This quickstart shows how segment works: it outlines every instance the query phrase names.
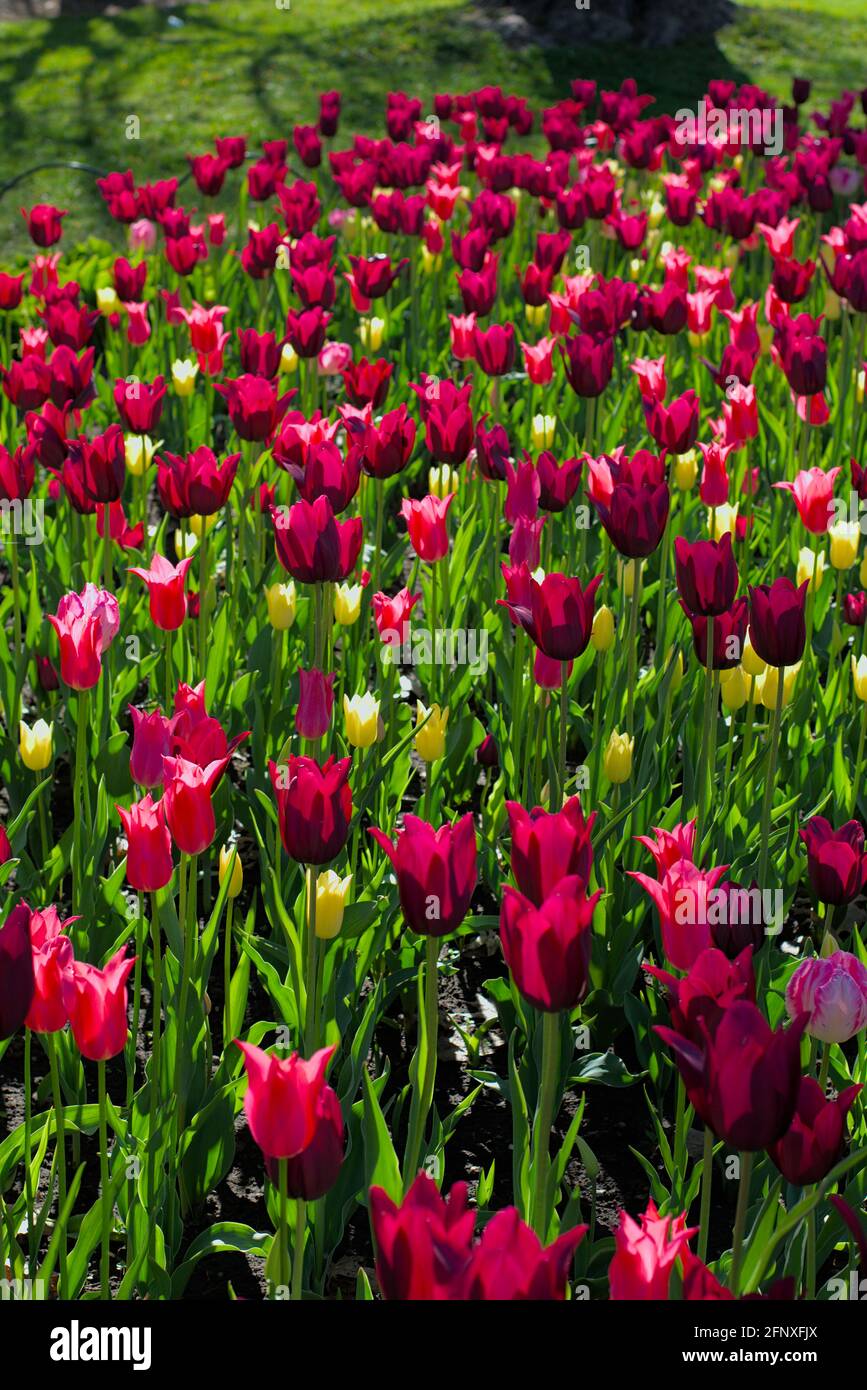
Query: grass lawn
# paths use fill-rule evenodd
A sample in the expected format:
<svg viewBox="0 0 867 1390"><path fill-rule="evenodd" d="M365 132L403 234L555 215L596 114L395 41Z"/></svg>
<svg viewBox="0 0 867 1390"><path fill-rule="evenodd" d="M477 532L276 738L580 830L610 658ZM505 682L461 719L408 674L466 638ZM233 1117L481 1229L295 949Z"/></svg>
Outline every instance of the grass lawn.
<svg viewBox="0 0 867 1390"><path fill-rule="evenodd" d="M143 6L108 17L0 24L0 183L43 159L81 159L104 169L132 167L141 178L185 170L185 152L205 149L215 134L243 132L252 140L287 133L295 121L314 119L318 90L336 85L344 92L344 130L380 131L385 91L395 86L424 96L496 81L527 96L536 107L565 95L572 75L591 75L610 85L631 74L669 110L696 99L711 76L751 78L784 96L793 71L812 76L821 99L866 82L867 10L863 0L800 0L796 7L778 0L759 0L739 8L736 21L713 40L663 50L578 47L581 15L576 12L576 48L514 50L474 21L471 7L456 0L297 0L284 10L271 0L219 0L211 5L179 6L173 14ZM5 257L26 245L17 208L21 202L52 201L75 210L65 225L70 241L102 224L100 204L89 177L47 170L0 198L0 233ZM126 118L140 117L141 140L126 140Z"/></svg>

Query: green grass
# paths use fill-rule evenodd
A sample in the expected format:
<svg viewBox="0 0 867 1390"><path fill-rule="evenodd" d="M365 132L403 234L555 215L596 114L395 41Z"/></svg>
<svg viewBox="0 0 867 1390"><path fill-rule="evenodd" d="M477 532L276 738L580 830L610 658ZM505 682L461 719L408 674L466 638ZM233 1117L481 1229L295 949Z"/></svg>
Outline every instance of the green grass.
<svg viewBox="0 0 867 1390"><path fill-rule="evenodd" d="M106 169L132 167L141 178L185 170L185 152L205 149L215 134L242 132L252 139L289 133L295 121L315 118L317 91L334 85L344 90L344 130L381 131L385 91L396 86L429 98L435 90L458 90L493 81L525 94L536 107L566 95L571 76L591 75L608 85L634 74L668 111L697 98L712 75L754 80L783 96L795 71L813 76L818 97L828 98L846 85L860 87L867 81L860 58L867 50L867 10L862 0L801 0L797 7L770 0L739 9L736 21L714 39L666 50L580 47L580 14L576 14L576 48L515 50L473 21L471 6L452 0L293 0L290 9L279 9L273 0L219 0L212 5L179 6L182 27L171 27L167 12L147 7L124 11L113 17L0 24L0 183L43 159L80 159ZM0 228L5 256L24 245L16 209L21 202L54 201L75 210L66 225L70 240L94 229L102 217L98 199L87 177L47 170L0 199ZM126 119L140 117L141 140L126 140Z"/></svg>

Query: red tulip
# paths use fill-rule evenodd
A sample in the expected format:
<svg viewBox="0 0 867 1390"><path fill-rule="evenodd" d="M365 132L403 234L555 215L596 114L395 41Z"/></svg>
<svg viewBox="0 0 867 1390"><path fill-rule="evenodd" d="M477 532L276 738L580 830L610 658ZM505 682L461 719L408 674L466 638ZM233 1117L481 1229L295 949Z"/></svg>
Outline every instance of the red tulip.
<svg viewBox="0 0 867 1390"><path fill-rule="evenodd" d="M336 676L332 673L326 676L320 671L314 668L309 671L299 669L300 690L298 707L296 711L295 726L300 737L310 740L317 740L324 736L330 727L334 701L333 684Z"/></svg>
<svg viewBox="0 0 867 1390"><path fill-rule="evenodd" d="M431 495L419 500L404 498L401 507L401 513L407 524L411 544L417 556L428 563L435 563L448 555L449 545L446 516L456 494L450 494L442 499Z"/></svg>
<svg viewBox="0 0 867 1390"><path fill-rule="evenodd" d="M218 155L207 153L197 156L187 156L193 178L199 191L203 196L214 197L218 195L222 189L226 174L230 166L227 161Z"/></svg>
<svg viewBox="0 0 867 1390"><path fill-rule="evenodd" d="M148 714L130 705L129 710L133 724L133 741L130 759L130 771L133 781L144 787L149 788L161 785L163 776L162 757L170 753L171 737L171 721L157 709Z"/></svg>
<svg viewBox="0 0 867 1390"><path fill-rule="evenodd" d="M337 760L332 756L321 766L311 757L290 755L285 765L269 761L269 772L277 804L278 820L283 846L291 859L309 865L320 865L332 861L345 847L353 810L351 789L347 783L352 759Z"/></svg>
<svg viewBox="0 0 867 1390"><path fill-rule="evenodd" d="M396 873L401 906L407 926L418 934L441 937L457 929L467 915L477 878L476 839L472 816L468 813L452 825L444 825L438 829L412 815L405 815L403 826L394 844L382 830L372 827L369 832L389 857Z"/></svg>
<svg viewBox="0 0 867 1390"><path fill-rule="evenodd" d="M803 524L812 533L818 535L825 534L828 530L834 515L833 502L833 487L835 478L842 470L839 466L826 471L818 466L798 473L794 482L783 481L772 484L779 489L789 491L792 495Z"/></svg>
<svg viewBox="0 0 867 1390"><path fill-rule="evenodd" d="M180 851L189 855L198 855L210 846L216 833L216 823L212 803L212 794L229 761L228 756L212 762L203 768L183 757L163 757L164 797L160 803L165 809L165 818L174 841Z"/></svg>
<svg viewBox="0 0 867 1390"><path fill-rule="evenodd" d="M591 834L596 815L595 811L585 820L578 795L568 798L561 810L551 813L538 806L527 812L518 802L506 801L511 839L511 869L519 889L536 907L541 907L565 878L577 876L586 887L592 870L593 856Z"/></svg>
<svg viewBox="0 0 867 1390"><path fill-rule="evenodd" d="M370 476L383 480L400 472L406 467L412 456L416 435L416 422L408 415L406 405L401 405L395 410L384 414L377 425L372 422L366 427L361 448L363 470Z"/></svg>
<svg viewBox="0 0 867 1390"><path fill-rule="evenodd" d="M385 296L403 269L410 262L405 258L393 267L388 255L377 255L365 258L350 255L349 258L355 283L360 293L365 299L372 300Z"/></svg>
<svg viewBox="0 0 867 1390"><path fill-rule="evenodd" d="M126 946L122 946L102 970L90 964L76 960L62 982L62 1000L68 1014L74 1040L82 1056L93 1061L101 1062L116 1056L124 1050L128 1036L127 997L126 983L135 963L135 958L126 958Z"/></svg>
<svg viewBox="0 0 867 1390"><path fill-rule="evenodd" d="M225 506L230 494L241 456L238 452L228 456L220 463L211 449L203 445L184 457L168 453L157 457L157 486L161 502L165 509L177 518L184 519L193 516L211 516Z"/></svg>
<svg viewBox="0 0 867 1390"><path fill-rule="evenodd" d="M370 405L377 411L386 399L393 372L393 365L380 358L371 362L363 356L358 363L352 362L342 373L347 399L351 404L359 408Z"/></svg>
<svg viewBox="0 0 867 1390"><path fill-rule="evenodd" d="M374 620L380 637L384 646L391 648L404 646L410 639L410 616L414 607L421 599L421 594L411 595L405 586L392 599L383 593L374 594L371 603Z"/></svg>
<svg viewBox="0 0 867 1390"><path fill-rule="evenodd" d="M682 859L693 860L696 826L696 820L685 823L677 823L670 831L660 827L653 827L653 836L635 836L637 841L650 851L656 866L657 876L660 880L669 868Z"/></svg>
<svg viewBox="0 0 867 1390"><path fill-rule="evenodd" d="M265 1052L257 1046L235 1039L243 1055L248 1081L244 1099L244 1108L251 1134L263 1153L275 1160L295 1158L306 1150L316 1135L320 1102L326 1089L325 1073L336 1048L332 1046L318 1051L307 1061L296 1052L283 1060Z"/></svg>
<svg viewBox="0 0 867 1390"><path fill-rule="evenodd" d="M496 1213L483 1229L481 1237L473 1250L470 1266L466 1273L461 1296L465 1300L496 1301L562 1301L575 1251L589 1227L582 1224L562 1233L549 1247L543 1247L534 1231L522 1221L516 1208L510 1207Z"/></svg>
<svg viewBox="0 0 867 1390"><path fill-rule="evenodd" d="M33 949L34 995L25 1023L33 1032L52 1033L64 1028L68 1020L68 1014L63 998L63 983L71 978L74 957L72 944L65 932L77 918L72 917L62 921L55 906L50 906L42 910L32 912L30 921L31 941Z"/></svg>
<svg viewBox="0 0 867 1390"><path fill-rule="evenodd" d="M683 859L670 866L659 881L639 872L629 871L629 875L641 885L652 899L657 909L664 954L669 963L681 970L689 970L700 954L711 946L712 941L708 917L708 895L715 889L727 866L720 866L703 872L689 860Z"/></svg>
<svg viewBox="0 0 867 1390"><path fill-rule="evenodd" d="M12 1036L27 1018L35 993L34 965L31 935L31 911L26 904L22 903L13 909L0 929L0 1042Z"/></svg>
<svg viewBox="0 0 867 1390"><path fill-rule="evenodd" d="M62 220L69 212L47 204L36 204L29 211L25 209L20 210L27 223L29 235L36 246L44 248L55 244L62 237Z"/></svg>
<svg viewBox="0 0 867 1390"><path fill-rule="evenodd" d="M17 309L22 302L24 274L16 277L0 272L0 311L8 312Z"/></svg>
<svg viewBox="0 0 867 1390"><path fill-rule="evenodd" d="M807 849L809 881L819 901L837 906L849 903L861 893L867 881L867 854L864 849L865 835L863 826L856 820L848 821L836 831L824 817L814 816L800 829L799 834Z"/></svg>
<svg viewBox="0 0 867 1390"><path fill-rule="evenodd" d="M291 391L278 398L277 389L272 382L258 376L244 374L238 378L215 384L213 388L225 397L233 427L240 438L249 441L264 442L271 440L295 392Z"/></svg>
<svg viewBox="0 0 867 1390"><path fill-rule="evenodd" d="M512 886L505 886L500 916L500 935L505 959L519 992L537 1009L553 1013L571 1009L583 999L588 989L593 911L601 891L587 898L584 880L578 875L561 879L554 891L538 907Z"/></svg>
<svg viewBox="0 0 867 1390"><path fill-rule="evenodd" d="M298 356L305 359L317 357L325 342L327 328L332 316L319 305L315 305L297 312L293 310L287 311L286 326L286 338Z"/></svg>
<svg viewBox="0 0 867 1390"><path fill-rule="evenodd" d="M186 615L185 579L193 558L187 557L174 566L162 555L158 553L153 556L150 569L131 567L128 572L139 577L148 587L150 617L155 626L164 631L172 631L182 626Z"/></svg>
<svg viewBox="0 0 867 1390"><path fill-rule="evenodd" d="M512 369L515 357L515 338L513 325L493 324L486 330L475 329L473 340L474 354L476 360L486 375L496 377L504 375Z"/></svg>
<svg viewBox="0 0 867 1390"><path fill-rule="evenodd" d="M425 1173L419 1173L401 1204L397 1206L381 1187L370 1188L370 1216L376 1251L376 1274L382 1296L387 1301L442 1301L459 1299L462 1295L465 1277L470 1265L475 1216L467 1207L467 1188L465 1183L455 1183L448 1198L441 1196L433 1180Z"/></svg>
<svg viewBox="0 0 867 1390"><path fill-rule="evenodd" d="M315 1107L315 1128L313 1137L300 1153L286 1160L286 1176L287 1196L313 1202L329 1191L337 1181L345 1154L345 1128L338 1096L330 1086L324 1084ZM279 1182L279 1168L277 1160L266 1155L266 1170L275 1188Z"/></svg>
<svg viewBox="0 0 867 1390"><path fill-rule="evenodd" d="M92 688L99 682L102 656L119 631L119 609L115 596L88 583L82 593L70 593L63 596L58 605L57 614L48 617L58 636L60 645L61 677L65 684L79 691Z"/></svg>
<svg viewBox="0 0 867 1390"><path fill-rule="evenodd" d="M618 458L605 456L611 483L610 495L603 499L595 491L591 496L600 518L615 547L621 554L632 558L648 556L656 550L663 536L669 512L670 496L662 458L646 450L640 450L630 458L623 454Z"/></svg>
<svg viewBox="0 0 867 1390"><path fill-rule="evenodd" d="M562 339L558 345L564 361L567 378L576 394L585 398L594 398L600 396L609 383L613 372L614 341L612 336L583 333L579 336Z"/></svg>
<svg viewBox="0 0 867 1390"><path fill-rule="evenodd" d="M823 1090L811 1076L801 1076L795 1111L789 1128L768 1150L769 1156L788 1182L801 1187L822 1181L841 1156L846 1132L846 1116L863 1086L857 1084L847 1088L832 1101L827 1100Z"/></svg>
<svg viewBox="0 0 867 1390"><path fill-rule="evenodd" d="M147 793L143 798L126 809L116 806L128 842L126 876L130 886L140 892L155 892L167 885L173 874L171 838L165 818L165 807L162 800L155 803Z"/></svg>
<svg viewBox="0 0 867 1390"><path fill-rule="evenodd" d="M350 446L345 457L333 441L323 441L310 445L303 468L290 462L286 469L295 480L299 495L309 503L315 502L318 497L326 496L335 514L339 514L347 508L358 490L361 468L360 450L355 446Z"/></svg>
<svg viewBox="0 0 867 1390"><path fill-rule="evenodd" d="M453 382L422 376L422 385L412 384L418 396L422 419L425 426L427 447L436 462L457 466L465 461L473 445L473 420L469 402L473 384L469 381L457 388Z"/></svg>
<svg viewBox="0 0 867 1390"><path fill-rule="evenodd" d="M620 1223L615 1236L615 1254L609 1266L609 1298L617 1301L667 1300L672 1268L686 1250L688 1241L698 1228L686 1229L686 1215L660 1217L655 1203L651 1200L637 1222L623 1210L620 1215Z"/></svg>
<svg viewBox="0 0 867 1390"><path fill-rule="evenodd" d="M645 963L643 969L661 983L666 989L672 1027L678 1034L699 1045L703 1039L699 1023L704 1019L712 1030L724 1010L741 1000L755 1003L755 981L752 960L752 948L748 946L732 962L715 946L704 950L696 957L685 976L677 978L659 968Z"/></svg>
<svg viewBox="0 0 867 1390"><path fill-rule="evenodd" d="M647 426L658 447L663 448L670 454L684 454L696 444L700 414L700 401L694 390L689 390L666 407L659 401L642 398Z"/></svg>
<svg viewBox="0 0 867 1390"><path fill-rule="evenodd" d="M356 566L363 539L363 525L361 517L353 517L343 522L336 521L327 496L320 496L312 504L302 499L290 507L281 507L271 511L277 557L281 564L295 579L305 583L328 582L343 582Z"/></svg>

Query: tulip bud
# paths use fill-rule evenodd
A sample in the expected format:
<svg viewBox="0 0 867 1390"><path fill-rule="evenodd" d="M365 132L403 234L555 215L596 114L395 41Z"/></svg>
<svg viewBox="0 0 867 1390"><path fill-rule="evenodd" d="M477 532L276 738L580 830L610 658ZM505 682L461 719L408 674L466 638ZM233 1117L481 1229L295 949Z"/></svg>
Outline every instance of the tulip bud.
<svg viewBox="0 0 867 1390"><path fill-rule="evenodd" d="M420 758L426 763L431 763L444 757L446 729L449 712L448 708L441 711L439 704L433 704L430 710L430 718L428 719L428 711L420 700L417 705L417 731L414 740L416 750Z"/></svg>
<svg viewBox="0 0 867 1390"><path fill-rule="evenodd" d="M619 785L628 780L632 772L634 739L625 734L620 734L617 730L613 730L605 750L603 763L605 775L612 784Z"/></svg>
<svg viewBox="0 0 867 1390"><path fill-rule="evenodd" d="M363 346L369 351L378 351L382 344L385 324L383 319L375 316L361 318L359 322L359 337Z"/></svg>
<svg viewBox="0 0 867 1390"><path fill-rule="evenodd" d="M113 286L107 286L97 289L96 294L97 306L101 313L107 317L116 314L120 314L122 310L122 304Z"/></svg>
<svg viewBox="0 0 867 1390"><path fill-rule="evenodd" d="M761 702L767 710L774 710L776 706L778 689L778 679L782 670L783 675L783 708L790 703L795 682L801 666L800 662L793 666L782 668L768 666L758 683Z"/></svg>
<svg viewBox="0 0 867 1390"><path fill-rule="evenodd" d="M675 484L680 491L685 492L692 490L698 475L698 467L695 448L676 456L673 471Z"/></svg>
<svg viewBox="0 0 867 1390"><path fill-rule="evenodd" d="M726 678L721 681L721 698L723 706L733 714L747 702L747 694L746 685L742 671L738 666L720 674Z"/></svg>
<svg viewBox="0 0 867 1390"><path fill-rule="evenodd" d="M268 612L268 619L273 628L278 631L285 631L292 627L296 617L297 609L297 599L294 581L290 580L287 584L275 583L265 589Z"/></svg>
<svg viewBox="0 0 867 1390"><path fill-rule="evenodd" d="M725 533L735 534L738 511L737 507L725 503L708 511L708 529L712 539L719 541Z"/></svg>
<svg viewBox="0 0 867 1390"><path fill-rule="evenodd" d="M180 561L195 554L198 548L198 539L192 531L182 531L179 529L174 532L174 547L176 555Z"/></svg>
<svg viewBox="0 0 867 1390"><path fill-rule="evenodd" d="M525 315L529 324L534 327L538 327L543 324L547 308L547 304L537 305L525 304Z"/></svg>
<svg viewBox="0 0 867 1390"><path fill-rule="evenodd" d="M231 873L227 895L230 900L238 896L243 885L243 867L236 847L224 846L220 849L218 875L221 888L227 876Z"/></svg>
<svg viewBox="0 0 867 1390"><path fill-rule="evenodd" d="M354 747L367 748L377 741L379 726L379 701L369 692L362 695L354 695L350 698L344 694L343 702L347 741Z"/></svg>
<svg viewBox="0 0 867 1390"><path fill-rule="evenodd" d="M631 598L634 590L636 567L636 561L631 559L625 563L622 558L618 557L617 566L618 582L622 589L624 597Z"/></svg>
<svg viewBox="0 0 867 1390"><path fill-rule="evenodd" d="M557 420L556 416L539 414L534 416L532 422L532 439L533 449L538 452L552 449L556 430Z"/></svg>
<svg viewBox="0 0 867 1390"><path fill-rule="evenodd" d="M299 359L297 354L291 344L287 343L283 346L281 354L279 370L283 374L289 375L293 374L297 371Z"/></svg>
<svg viewBox="0 0 867 1390"><path fill-rule="evenodd" d="M798 587L808 581L812 581L811 586L816 592L820 586L823 578L825 561L824 553L819 552L818 556L808 547L802 547L799 551L797 571L797 583Z"/></svg>
<svg viewBox="0 0 867 1390"><path fill-rule="evenodd" d="M53 726L40 717L30 729L24 720L20 720L20 735L19 750L24 765L32 772L42 771L50 764L53 754Z"/></svg>
<svg viewBox="0 0 867 1390"><path fill-rule="evenodd" d="M867 701L867 656L862 655L856 660L854 653L851 657L851 666L853 685L856 697L863 701Z"/></svg>
<svg viewBox="0 0 867 1390"><path fill-rule="evenodd" d="M857 375L856 392L856 397L858 405L863 405L865 398L865 382L867 382L867 372L860 370Z"/></svg>
<svg viewBox="0 0 867 1390"><path fill-rule="evenodd" d="M652 229L656 229L660 227L665 213L665 207L662 201L658 197L654 197L649 209L648 216L648 226Z"/></svg>
<svg viewBox="0 0 867 1390"><path fill-rule="evenodd" d="M591 644L597 652L607 652L613 644L615 632L614 616L611 609L606 605L600 605L594 615L591 633Z"/></svg>
<svg viewBox="0 0 867 1390"><path fill-rule="evenodd" d="M124 437L124 445L126 468L131 475L137 477L142 476L150 466L156 449L161 446L163 441L152 441L148 435L129 435Z"/></svg>
<svg viewBox="0 0 867 1390"><path fill-rule="evenodd" d="M338 935L342 927L346 900L352 880L352 874L341 880L339 874L329 869L319 874L316 883L315 934L319 939L330 940Z"/></svg>
<svg viewBox="0 0 867 1390"><path fill-rule="evenodd" d="M629 261L629 274L631 279L637 279L641 276L644 264L640 258L634 257Z"/></svg>
<svg viewBox="0 0 867 1390"><path fill-rule="evenodd" d="M457 492L459 479L457 471L451 468L449 464L445 463L429 469L429 493L442 500L451 494Z"/></svg>
<svg viewBox="0 0 867 1390"><path fill-rule="evenodd" d="M832 567L838 570L844 570L852 567L857 559L860 534L860 529L857 522L841 522L829 529L830 545L830 551L829 556Z"/></svg>
<svg viewBox="0 0 867 1390"><path fill-rule="evenodd" d="M742 650L741 664L744 671L753 678L763 675L766 669L766 664L755 651L750 638L749 631L747 631Z"/></svg>
<svg viewBox="0 0 867 1390"><path fill-rule="evenodd" d="M195 384L199 369L198 364L189 359L177 359L173 362L171 371L173 384L177 395L182 398L191 396L195 388Z"/></svg>
<svg viewBox="0 0 867 1390"><path fill-rule="evenodd" d="M206 534L212 530L217 523L218 517L216 513L205 516L194 514L187 519L190 530L197 540L201 540L203 532Z"/></svg>
<svg viewBox="0 0 867 1390"><path fill-rule="evenodd" d="M358 619L360 615L361 601L363 590L361 584L349 585L345 583L334 586L334 620L344 628L353 625Z"/></svg>

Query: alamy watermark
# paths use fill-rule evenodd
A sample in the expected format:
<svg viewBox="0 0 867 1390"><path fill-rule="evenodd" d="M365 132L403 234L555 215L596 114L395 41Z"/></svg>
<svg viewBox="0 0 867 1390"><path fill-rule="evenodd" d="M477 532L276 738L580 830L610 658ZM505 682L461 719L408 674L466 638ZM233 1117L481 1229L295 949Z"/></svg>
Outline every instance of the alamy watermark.
<svg viewBox="0 0 867 1390"><path fill-rule="evenodd" d="M34 546L42 544L44 539L44 503L42 499L29 499L0 499L0 534L5 538L22 538L27 546Z"/></svg>
<svg viewBox="0 0 867 1390"><path fill-rule="evenodd" d="M762 146L767 156L782 154L784 139L782 108L733 108L729 110L719 109L702 98L696 111L682 107L675 114L676 127L675 134L678 141L692 145L704 145L710 142L730 144L740 144L751 147Z"/></svg>
<svg viewBox="0 0 867 1390"><path fill-rule="evenodd" d="M427 665L468 666L474 675L482 675L487 671L489 662L487 629L438 629L434 631L419 627L412 627L403 641L401 631L388 629L381 633L382 644L381 657L384 666L401 664L406 666Z"/></svg>

